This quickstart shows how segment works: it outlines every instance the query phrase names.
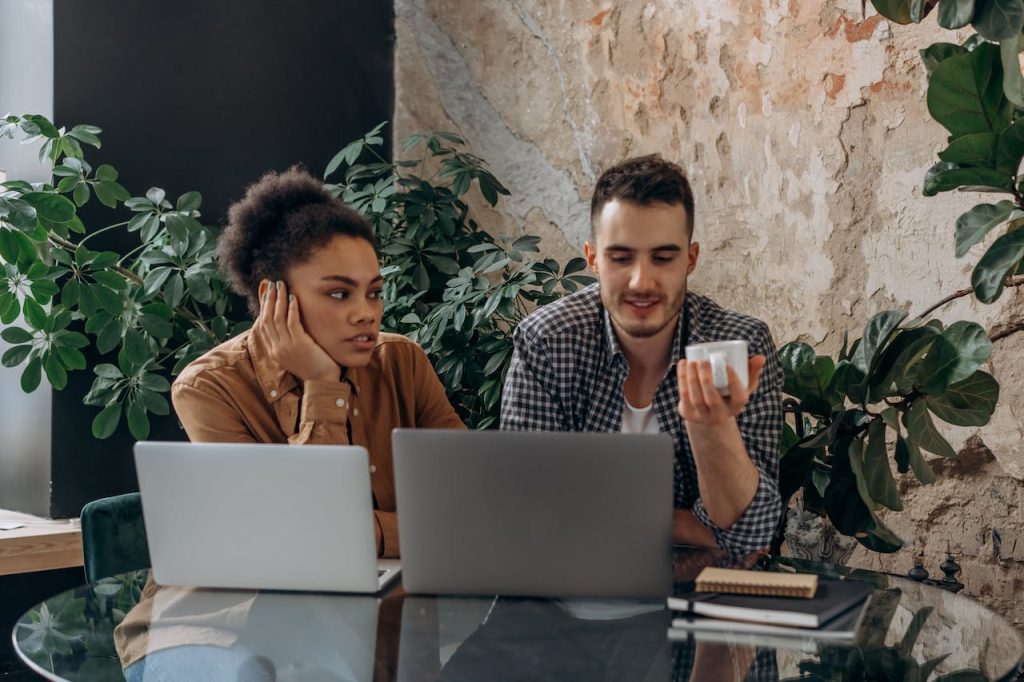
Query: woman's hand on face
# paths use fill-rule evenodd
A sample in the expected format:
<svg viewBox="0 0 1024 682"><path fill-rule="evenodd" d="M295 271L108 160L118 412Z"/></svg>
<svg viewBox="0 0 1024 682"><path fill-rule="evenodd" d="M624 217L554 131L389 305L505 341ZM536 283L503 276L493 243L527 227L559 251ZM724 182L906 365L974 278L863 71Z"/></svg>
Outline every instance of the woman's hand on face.
<svg viewBox="0 0 1024 682"><path fill-rule="evenodd" d="M265 281L266 287L260 299L260 312L253 329L254 333L262 335L266 341L271 355L285 370L301 380L340 380L341 368L320 345L315 342L302 325L298 299L287 294L287 287L283 281L273 282Z"/></svg>

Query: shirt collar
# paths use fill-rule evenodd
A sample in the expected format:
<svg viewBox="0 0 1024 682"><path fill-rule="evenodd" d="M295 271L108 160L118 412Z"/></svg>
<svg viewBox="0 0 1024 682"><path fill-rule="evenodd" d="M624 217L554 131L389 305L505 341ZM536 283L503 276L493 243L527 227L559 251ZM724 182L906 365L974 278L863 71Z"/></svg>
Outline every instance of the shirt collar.
<svg viewBox="0 0 1024 682"><path fill-rule="evenodd" d="M267 401L272 404L297 387L301 384L296 377L285 370L270 356L269 349L261 337L250 330L246 341L249 354L258 380ZM353 395L358 396L360 383L366 368L346 369L343 375L343 379L352 386Z"/></svg>

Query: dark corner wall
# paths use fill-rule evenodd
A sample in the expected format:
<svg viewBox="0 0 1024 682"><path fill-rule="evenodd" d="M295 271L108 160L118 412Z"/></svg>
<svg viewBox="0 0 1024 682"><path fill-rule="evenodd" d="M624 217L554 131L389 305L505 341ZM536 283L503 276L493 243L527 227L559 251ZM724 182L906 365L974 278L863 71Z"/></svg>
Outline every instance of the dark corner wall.
<svg viewBox="0 0 1024 682"><path fill-rule="evenodd" d="M152 186L164 187L172 200L189 189L202 192L205 223L222 226L227 206L265 171L301 163L318 175L341 146L393 115L393 4L385 0L217 0L89 0L54 0L54 112L57 125L92 124L102 128L102 150L85 149L92 167L109 162L120 171L120 182L136 197ZM92 372L73 372L67 389L54 393L52 420L52 516L77 516L83 504L91 499L138 489L131 454L132 439L124 425L110 440L96 441L89 430L97 410L80 402L92 383ZM150 439L184 439L174 417L154 423ZM113 222L110 211L89 204L81 215L93 229ZM130 237L96 244L106 248L132 248Z"/></svg>

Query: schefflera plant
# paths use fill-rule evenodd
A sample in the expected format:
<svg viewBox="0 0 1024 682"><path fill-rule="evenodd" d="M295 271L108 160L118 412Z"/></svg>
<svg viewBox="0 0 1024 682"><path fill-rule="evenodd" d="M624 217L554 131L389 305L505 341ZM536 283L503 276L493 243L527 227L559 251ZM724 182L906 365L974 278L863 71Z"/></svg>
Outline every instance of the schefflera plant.
<svg viewBox="0 0 1024 682"><path fill-rule="evenodd" d="M957 426L978 427L988 423L998 401L999 383L981 367L992 354L992 344L983 328L974 322L958 321L945 328L939 320L906 319L906 312L892 310L879 313L868 321L861 339L844 345L837 358L818 356L808 344L791 342L779 350L784 370L784 390L797 417L796 428L784 425L780 479L784 503L801 490L805 509L827 517L839 532L854 537L864 546L878 552L896 552L904 543L877 516L882 507L896 512L904 509L891 463L901 475L911 472L921 483L930 484L937 478L922 452L949 458L957 456L954 448L936 427L935 419Z"/></svg>

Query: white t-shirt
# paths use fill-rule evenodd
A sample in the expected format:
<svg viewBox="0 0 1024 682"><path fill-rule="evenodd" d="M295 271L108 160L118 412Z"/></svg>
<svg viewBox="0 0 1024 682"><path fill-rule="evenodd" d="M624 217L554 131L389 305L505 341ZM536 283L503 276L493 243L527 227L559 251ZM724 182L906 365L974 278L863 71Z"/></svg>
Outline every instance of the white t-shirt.
<svg viewBox="0 0 1024 682"><path fill-rule="evenodd" d="M653 402L644 408L637 408L631 405L624 395L624 406L621 431L623 433L650 433L655 434L660 432L660 428L655 414L653 411Z"/></svg>

